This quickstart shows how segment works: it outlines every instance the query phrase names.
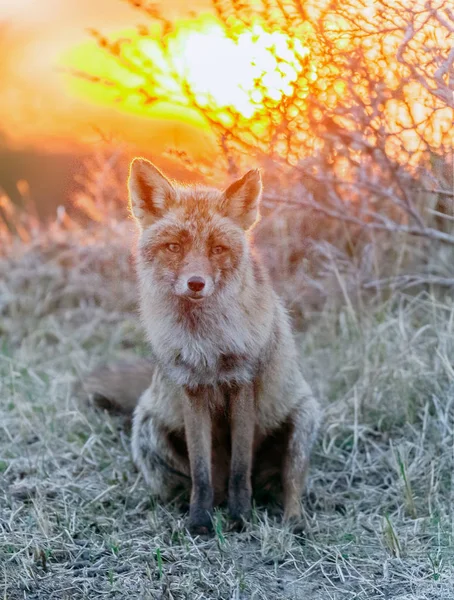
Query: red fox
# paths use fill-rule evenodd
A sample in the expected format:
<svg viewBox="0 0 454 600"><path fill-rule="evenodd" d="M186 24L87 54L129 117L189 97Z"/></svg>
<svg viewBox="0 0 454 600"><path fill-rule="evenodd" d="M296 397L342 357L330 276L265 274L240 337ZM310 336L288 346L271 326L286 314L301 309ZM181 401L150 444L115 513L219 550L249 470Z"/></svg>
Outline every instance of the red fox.
<svg viewBox="0 0 454 600"><path fill-rule="evenodd" d="M279 481L283 497L284 519L300 519L301 501L311 451L320 421L319 406L300 371L298 356L288 317L249 238L249 232L258 218L262 185L259 170L252 170L222 191L204 187L187 187L172 182L148 160L133 159L128 180L131 211L139 227L137 261L142 319L151 348L151 360L102 368L88 377L84 385L90 394L104 397L125 410L133 412L132 451L134 460L154 494L163 500L169 500L181 489L190 489L189 527L193 532L206 533L211 529L213 507L226 500L233 524L240 524L250 515L252 490L266 489L272 481Z"/></svg>

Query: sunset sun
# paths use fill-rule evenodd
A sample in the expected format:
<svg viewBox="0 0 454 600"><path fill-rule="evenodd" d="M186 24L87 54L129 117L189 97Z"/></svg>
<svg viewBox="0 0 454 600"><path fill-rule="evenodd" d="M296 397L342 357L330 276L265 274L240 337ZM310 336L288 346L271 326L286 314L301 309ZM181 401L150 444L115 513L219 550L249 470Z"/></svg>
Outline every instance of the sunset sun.
<svg viewBox="0 0 454 600"><path fill-rule="evenodd" d="M86 81L76 83L76 91L92 101L104 103L112 101L112 92L127 88L129 98L121 103L123 109L138 112L150 111L150 104L163 103L182 105L188 104L188 96L199 107L217 111L229 111L247 119L251 118L262 110L265 103L277 104L294 92L295 82L302 77L304 68L308 93L310 84L317 79L316 66L310 62L310 50L303 40L294 38L280 30L268 31L260 23L229 34L221 23L210 17L205 16L193 21L179 23L165 41L158 35L141 35L137 31L119 34L114 44L95 34L98 43L85 43L73 49L65 58L64 62ZM111 57L101 51L108 43ZM121 61L111 60L121 51ZM91 86L93 82L103 85Z"/></svg>
<svg viewBox="0 0 454 600"><path fill-rule="evenodd" d="M200 105L212 104L220 108L232 108L246 117L252 117L256 111L260 109L266 99L277 102L285 96L290 96L293 90L293 85L302 69L301 59L309 55L309 49L303 46L299 40L291 40L285 33L277 31L270 33L257 24L250 30L243 31L234 39L228 37L221 26L212 25L204 30L196 31L187 30L176 39L174 61L177 72L187 82ZM314 70L310 76L315 79L316 75Z"/></svg>

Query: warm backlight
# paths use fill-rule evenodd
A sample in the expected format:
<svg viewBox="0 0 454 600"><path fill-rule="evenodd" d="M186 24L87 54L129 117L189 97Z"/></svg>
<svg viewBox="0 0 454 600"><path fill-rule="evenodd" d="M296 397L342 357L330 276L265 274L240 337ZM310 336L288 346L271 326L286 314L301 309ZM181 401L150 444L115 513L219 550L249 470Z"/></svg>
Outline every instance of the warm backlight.
<svg viewBox="0 0 454 600"><path fill-rule="evenodd" d="M85 44L75 49L65 60L66 64L80 72L96 76L95 83L84 81L78 83L78 91L93 101L108 102L113 99L125 109L140 113L153 111L156 102L166 103L171 112L171 106L189 106L188 93L199 107L208 107L212 110L228 110L250 119L263 108L265 102L277 103L293 92L295 83L304 68L308 84L317 78L315 67L309 63L310 49L299 39L291 39L282 31L268 32L259 23L230 37L221 24L208 16L195 21L186 22L177 27L163 44L156 35L143 36L130 32L119 37L116 45L111 46L113 53L107 52L93 43ZM116 48L121 48L121 59L115 60ZM153 99L147 103L147 96Z"/></svg>
<svg viewBox="0 0 454 600"><path fill-rule="evenodd" d="M156 24L151 29L141 28L105 38L95 32L96 40L74 49L64 62L80 75L79 79L71 78L72 85L90 101L105 105L114 103L122 110L141 116L197 122L200 126L241 133L250 145L285 155L290 162L299 160L303 141L312 137L310 119L324 123L325 130L341 126L368 136L368 144L375 145L379 119L386 132L388 155L404 162L417 161L426 144L438 147L452 136L452 111L447 107L434 111L430 90L436 81L432 66L430 47L423 36L414 40L405 51L405 59L427 70L433 82L418 81L418 72L415 66L406 67L398 58L404 44L403 31L372 32L366 37L356 36L347 21L341 19L325 21L326 49L309 22L299 22L285 31L261 21L249 26L241 23L227 25L207 15L174 24ZM424 34L429 41L438 29L434 24ZM338 52L337 61L329 61L329 52ZM367 111L375 111L377 117L368 121ZM355 72L355 63L360 55L360 68ZM409 83L401 84L410 75Z"/></svg>
<svg viewBox="0 0 454 600"><path fill-rule="evenodd" d="M252 30L244 31L235 39L228 38L221 26L213 26L204 31L183 31L176 41L174 61L178 74L186 80L200 105L213 104L220 108L232 108L246 117L252 117L267 99L278 102L285 96L291 95L294 83L302 69L301 59L309 55L309 49L303 46L299 40L290 41L286 34L278 31L271 33L267 32L259 25L255 25Z"/></svg>

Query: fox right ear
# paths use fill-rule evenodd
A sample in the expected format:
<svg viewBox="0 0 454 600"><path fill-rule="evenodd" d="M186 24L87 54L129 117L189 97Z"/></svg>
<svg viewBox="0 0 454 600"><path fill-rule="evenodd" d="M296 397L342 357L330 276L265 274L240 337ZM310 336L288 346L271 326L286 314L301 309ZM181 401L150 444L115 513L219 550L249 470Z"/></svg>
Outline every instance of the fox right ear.
<svg viewBox="0 0 454 600"><path fill-rule="evenodd" d="M251 169L244 176L233 183L224 191L223 198L223 206L225 214L239 224L245 230L249 229L254 223L258 217L259 211L259 203L262 190L261 176L259 169Z"/></svg>
<svg viewBox="0 0 454 600"><path fill-rule="evenodd" d="M175 193L173 186L160 170L149 161L142 158L135 158L131 163L128 183L131 212L141 227L144 228L150 225L161 217L164 213Z"/></svg>

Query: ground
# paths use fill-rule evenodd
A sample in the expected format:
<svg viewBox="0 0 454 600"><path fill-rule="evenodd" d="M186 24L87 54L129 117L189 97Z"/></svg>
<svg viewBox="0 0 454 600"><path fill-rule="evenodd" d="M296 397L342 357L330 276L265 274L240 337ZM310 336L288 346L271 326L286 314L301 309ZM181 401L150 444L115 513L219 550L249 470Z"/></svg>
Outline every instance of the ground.
<svg viewBox="0 0 454 600"><path fill-rule="evenodd" d="M251 523L243 533L229 533L224 513L216 513L216 534L210 539L193 538L186 530L186 516L175 507L155 504L131 460L129 427L122 419L92 408L79 397L77 382L90 367L125 354L147 352L136 310L136 295L130 252L130 224L115 222L95 231L58 229L41 235L29 245L11 246L0 263L0 590L6 600L122 598L155 599L380 599L454 599L454 465L453 300L434 290L353 297L342 284L342 302L327 302L298 335L303 369L324 406L325 420L314 454L305 506L306 532L295 534L282 524L278 514L257 506Z"/></svg>

